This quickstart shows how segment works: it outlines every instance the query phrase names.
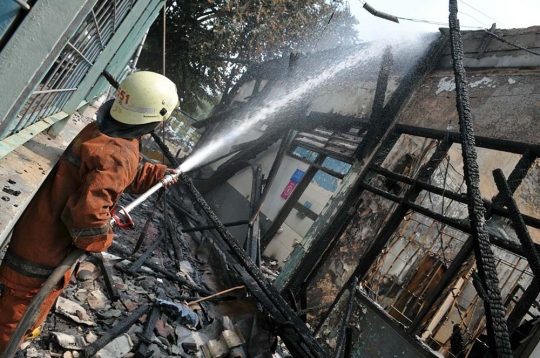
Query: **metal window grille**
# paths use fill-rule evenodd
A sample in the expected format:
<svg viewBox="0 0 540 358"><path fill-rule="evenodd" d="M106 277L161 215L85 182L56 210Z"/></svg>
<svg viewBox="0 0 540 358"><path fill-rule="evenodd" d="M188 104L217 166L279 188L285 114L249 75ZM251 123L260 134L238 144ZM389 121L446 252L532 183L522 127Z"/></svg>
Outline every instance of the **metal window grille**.
<svg viewBox="0 0 540 358"><path fill-rule="evenodd" d="M42 81L27 101L17 116L12 120L11 125L5 136L12 135L44 118L61 111L79 85L126 16L132 8L135 0L99 0L87 17L70 40Z"/></svg>

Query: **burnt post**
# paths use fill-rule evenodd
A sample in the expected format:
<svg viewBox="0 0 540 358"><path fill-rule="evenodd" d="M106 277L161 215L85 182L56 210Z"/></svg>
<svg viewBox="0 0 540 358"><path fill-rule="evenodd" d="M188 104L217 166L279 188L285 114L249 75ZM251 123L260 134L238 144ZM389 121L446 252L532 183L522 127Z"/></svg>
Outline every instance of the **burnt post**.
<svg viewBox="0 0 540 358"><path fill-rule="evenodd" d="M484 303L486 318L487 332L489 337L490 351L493 357L513 357L505 316L506 311L502 302L494 256L490 246L489 237L485 227L485 210L480 191L480 180L470 103L468 93L466 75L463 63L463 47L458 16L457 0L449 0L449 9L450 40L456 86L457 109L459 116L459 125L462 141L462 153L464 165L464 175L467 186L468 209L472 232L474 251L479 275L482 281L486 296Z"/></svg>

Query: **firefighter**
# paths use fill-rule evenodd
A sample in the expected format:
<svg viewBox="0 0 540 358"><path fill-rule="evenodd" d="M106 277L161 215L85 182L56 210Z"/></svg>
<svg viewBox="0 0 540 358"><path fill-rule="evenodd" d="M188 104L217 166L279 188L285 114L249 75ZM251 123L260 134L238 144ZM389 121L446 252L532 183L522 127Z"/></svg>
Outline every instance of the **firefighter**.
<svg viewBox="0 0 540 358"><path fill-rule="evenodd" d="M131 74L121 82L115 99L107 102L98 110L96 121L86 126L67 148L15 226L8 250L0 266L0 354L4 351L10 337L29 304L46 279L74 247L91 252L100 252L108 248L113 240L113 231L109 223L111 218L110 211L123 192L138 194L144 192L157 183L168 173L175 173L164 165L142 164L139 154L140 137L153 131L167 119L179 102L175 84L167 78L157 73L142 71ZM27 338L32 338L39 334L40 327L57 298L68 283L71 275L68 271L61 282L45 301L35 324L27 333Z"/></svg>

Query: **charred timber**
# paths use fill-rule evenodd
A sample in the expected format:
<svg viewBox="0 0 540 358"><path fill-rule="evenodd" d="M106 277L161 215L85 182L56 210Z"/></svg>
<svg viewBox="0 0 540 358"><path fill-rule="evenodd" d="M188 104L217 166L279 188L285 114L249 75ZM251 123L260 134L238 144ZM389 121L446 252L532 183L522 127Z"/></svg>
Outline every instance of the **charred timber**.
<svg viewBox="0 0 540 358"><path fill-rule="evenodd" d="M532 305L536 302L537 298L540 293L540 287L534 279L527 288L516 304L514 308L511 312L507 320L507 323L509 334L512 335L518 327L523 319L528 313Z"/></svg>
<svg viewBox="0 0 540 358"><path fill-rule="evenodd" d="M532 155L537 157L540 156L540 145L495 138L480 136L473 136L476 147L480 147L493 150L509 152L509 153L522 154L529 150ZM462 141L460 133L434 129L413 126L401 124L396 124L395 128L399 133L441 140L448 138L457 143L461 143Z"/></svg>
<svg viewBox="0 0 540 358"><path fill-rule="evenodd" d="M139 307L123 320L117 324L110 330L93 343L85 347L83 351L83 357L89 357L94 356L98 351L104 347L114 339L126 332L136 323L138 319L144 315L148 311L149 305L143 305Z"/></svg>
<svg viewBox="0 0 540 358"><path fill-rule="evenodd" d="M117 287L116 286L112 277L113 276L112 267L110 264L109 260L104 257L102 253L96 253L94 257L97 257L98 264L100 268L103 275L104 281L110 300L114 302L121 298Z"/></svg>
<svg viewBox="0 0 540 358"><path fill-rule="evenodd" d="M148 261L143 264L157 273L164 275L168 279L172 281L176 282L182 285L186 286L195 291L208 296L214 294L214 293L195 284L187 280L182 278L152 262ZM117 243L113 242L110 248L110 250L119 254L123 259L127 259L131 255ZM127 271L127 269L123 269L122 266L119 266L120 270Z"/></svg>
<svg viewBox="0 0 540 358"><path fill-rule="evenodd" d="M325 357L326 354L304 323L300 320L287 304L273 285L269 283L256 265L239 245L237 241L228 231L217 217L185 173L181 173L180 178L185 184L187 188L193 195L195 199L213 224L217 227L216 230L230 249L241 266L235 265L236 270L239 274L243 274L243 279L246 286L258 299L263 300L262 304L273 315L275 319L284 323L288 322L284 328L281 336L285 343L289 342L293 346L301 346L307 357L311 356L316 357Z"/></svg>
<svg viewBox="0 0 540 358"><path fill-rule="evenodd" d="M161 235L149 246L145 252L134 261L127 271L129 274L133 275L137 272L139 271L142 266L150 257L154 252L155 250L164 239L166 235L165 233Z"/></svg>
<svg viewBox="0 0 540 358"><path fill-rule="evenodd" d="M338 333L334 358L340 358L344 355L347 335L346 337L347 330L352 313L355 301L356 291L358 284L358 277L353 277L351 283L347 305L343 317L340 328Z"/></svg>
<svg viewBox="0 0 540 358"><path fill-rule="evenodd" d="M427 191L461 203L467 204L468 200L465 194L453 192L425 182L392 172L379 166L371 166L371 170L388 178L394 179L409 185L415 185ZM490 202L484 199L484 205L488 213L495 214L506 218L510 218L510 212L502 207L498 195ZM522 214L525 224L536 228L540 229L540 220L530 216ZM514 187L512 191L516 190L524 176L523 176ZM519 168L517 164L515 168ZM528 171L524 171L525 175ZM522 173L521 168L519 171Z"/></svg>
<svg viewBox="0 0 540 358"><path fill-rule="evenodd" d="M364 183L365 178L361 178L357 185L362 188L372 192L395 202L399 204L390 217L384 226L377 235L368 250L363 254L356 267L350 280L357 276L360 281L364 277L394 233L401 223L408 210L414 208L420 211L426 211L441 221L447 221L451 224L459 226L459 223L454 219L448 218L443 215L436 213L412 203L417 198L421 191L421 189L415 186L411 186L403 198L398 197ZM419 181L427 181L435 170L446 157L448 151L452 144L450 141L441 141L427 163L423 165L419 172L418 177ZM333 308L330 308L318 325L316 331L321 328L322 324ZM344 291L342 289L334 301L333 307L336 305Z"/></svg>
<svg viewBox="0 0 540 358"><path fill-rule="evenodd" d="M470 103L468 93L466 75L463 63L463 47L459 23L457 16L458 9L456 0L450 0L449 10L450 10L449 20L451 52L455 77L457 109L459 116L459 125L462 142L462 152L464 167L464 175L467 186L467 195L470 201L468 205L476 260L479 273L486 296L484 303L491 356L499 358L506 357L513 357L509 336L506 324L505 309L502 302L501 295L494 257L490 246L489 237L485 227L485 211L481 197L479 184L480 180Z"/></svg>
<svg viewBox="0 0 540 358"><path fill-rule="evenodd" d="M276 131L268 131L250 145L246 147L222 164L217 169L208 180L198 185L199 191L203 194L209 192L218 186L224 183L241 170L249 166L249 161L265 150L280 138L280 133Z"/></svg>
<svg viewBox="0 0 540 358"><path fill-rule="evenodd" d="M385 133L386 132L388 123L384 123L381 118L388 84L390 71L393 65L393 59L391 47L387 47L382 57L381 66L378 77L373 102L369 126L367 133L363 140L356 150L355 155L358 159L362 159L365 153L373 148L380 140Z"/></svg>
<svg viewBox="0 0 540 358"><path fill-rule="evenodd" d="M271 187L276 177L278 171L282 163L287 150L289 147L297 132L293 130L289 130L287 134L281 141L280 146L268 175L263 191L260 198L257 207L253 211L249 221L251 223L260 212L268 194Z"/></svg>
<svg viewBox="0 0 540 358"><path fill-rule="evenodd" d="M362 279L369 269L402 221L408 210L412 209L419 212L423 212L428 209L423 208L413 203L421 192L421 188L412 185L402 199L382 190L373 187L362 182L358 183L365 189L389 199L400 203L386 224L374 240L373 243L362 257L355 271L355 275ZM428 181L435 170L445 158L452 142L448 141L441 141L429 160L419 171L418 181ZM459 226L459 224L455 219L448 218L441 214L431 213L443 222L449 220L456 221L454 225Z"/></svg>
<svg viewBox="0 0 540 358"><path fill-rule="evenodd" d="M250 220L248 230L248 236L245 245L246 251L253 261L260 267L260 233L258 217L258 212L256 215L262 194L262 183L263 179L262 168L260 165L254 166L252 164L252 182L250 204Z"/></svg>
<svg viewBox="0 0 540 358"><path fill-rule="evenodd" d="M435 303L446 288L455 278L460 271L462 265L468 258L473 250L473 238L469 237L461 248L456 256L433 290L425 299L425 301L420 311L415 317L412 323L409 325L408 332L414 335L424 319ZM518 162L509 176L509 185L512 192L515 192L523 180L534 163L534 158L527 150ZM521 246L517 243L490 236L490 242L495 245L511 252L517 255L524 256ZM486 212L486 220L490 218L492 214L502 215L493 208L498 206L500 194L497 194L493 199L493 204Z"/></svg>
<svg viewBox="0 0 540 358"><path fill-rule="evenodd" d="M472 229L468 222L462 220L449 217L426 208L406 200L405 199L369 185L362 183L361 185L364 189L369 191L391 201L404 205L408 209L412 210L431 219L438 221L451 227L469 234L472 234ZM492 244L520 256L525 257L525 254L520 244L493 235L489 235L489 239ZM540 250L540 245L535 244L536 248Z"/></svg>
<svg viewBox="0 0 540 358"><path fill-rule="evenodd" d="M512 192L501 169L497 169L493 171L494 179L503 201L508 209L516 234L520 242L532 272L533 272L535 280L540 287L540 256L539 256L534 243L532 239L516 202L512 195Z"/></svg>
<svg viewBox="0 0 540 358"><path fill-rule="evenodd" d="M182 231L183 233L196 232L215 229L217 227L214 225L209 225L205 226L198 227L183 229ZM226 227L231 227L249 224L249 220L240 220L238 221L226 223L222 224Z"/></svg>
<svg viewBox="0 0 540 358"><path fill-rule="evenodd" d="M534 164L537 157L533 155L530 150L526 150L523 154L518 162L509 176L507 180L508 186L512 195L517 189L521 184ZM492 200L493 206L496 207L502 206L504 202L499 192Z"/></svg>
<svg viewBox="0 0 540 358"><path fill-rule="evenodd" d="M151 342L152 337L154 333L154 328L155 328L160 315L160 307L158 304L154 304L149 314L146 319L145 324L143 331L139 337L140 340L134 355L135 358L146 358L147 356L149 344L148 342Z"/></svg>

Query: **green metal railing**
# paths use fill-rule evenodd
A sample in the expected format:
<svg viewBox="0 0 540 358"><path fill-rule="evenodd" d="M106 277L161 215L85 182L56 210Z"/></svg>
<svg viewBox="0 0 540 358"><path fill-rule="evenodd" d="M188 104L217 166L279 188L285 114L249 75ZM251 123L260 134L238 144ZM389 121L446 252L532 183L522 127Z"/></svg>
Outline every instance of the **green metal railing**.
<svg viewBox="0 0 540 358"><path fill-rule="evenodd" d="M62 110L97 59L133 6L134 0L99 0L94 6L81 25L67 43L65 47L56 60L54 65L46 74L44 78L26 102L17 116L11 120L10 124L1 136L0 140L17 133L31 125Z"/></svg>

